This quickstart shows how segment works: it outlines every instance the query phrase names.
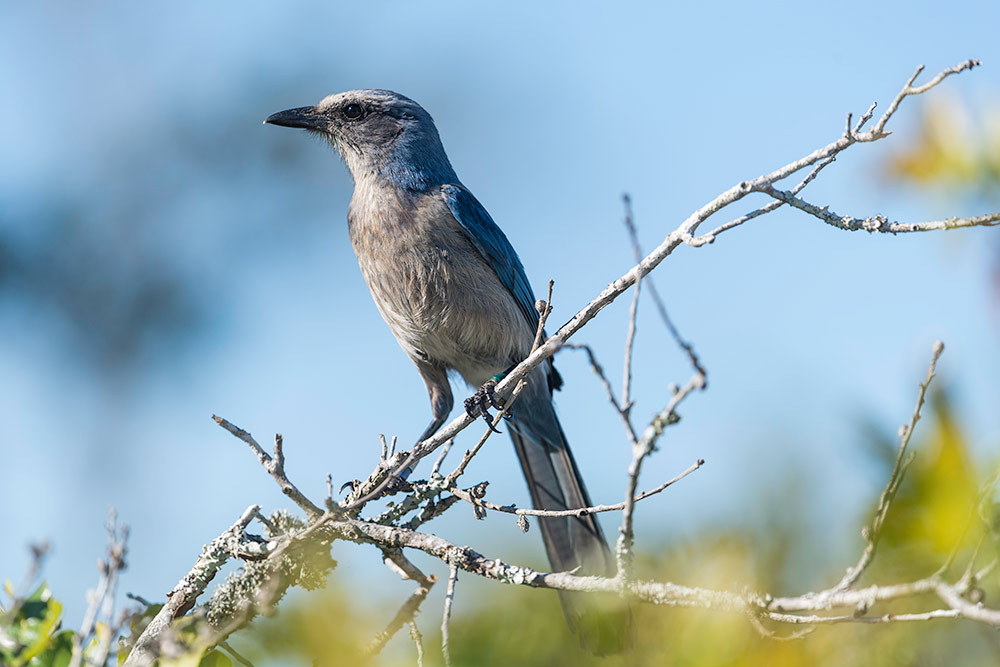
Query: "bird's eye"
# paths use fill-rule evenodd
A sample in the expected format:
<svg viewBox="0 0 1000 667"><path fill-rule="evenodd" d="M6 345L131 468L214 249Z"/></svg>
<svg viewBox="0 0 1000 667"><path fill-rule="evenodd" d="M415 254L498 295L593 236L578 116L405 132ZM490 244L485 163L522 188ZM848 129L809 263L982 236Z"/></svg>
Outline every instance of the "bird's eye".
<svg viewBox="0 0 1000 667"><path fill-rule="evenodd" d="M363 115L363 110L360 105L355 103L351 103L344 108L344 113L345 117L349 120L356 120Z"/></svg>

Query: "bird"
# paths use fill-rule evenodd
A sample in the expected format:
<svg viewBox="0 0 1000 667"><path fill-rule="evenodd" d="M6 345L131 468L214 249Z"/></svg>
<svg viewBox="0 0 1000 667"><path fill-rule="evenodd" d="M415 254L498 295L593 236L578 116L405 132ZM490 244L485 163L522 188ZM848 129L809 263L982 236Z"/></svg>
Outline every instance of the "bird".
<svg viewBox="0 0 1000 667"><path fill-rule="evenodd" d="M477 391L466 403L467 410L488 419L488 405L498 406L491 387L531 352L539 320L535 297L520 259L505 234L453 170L431 115L414 100L389 90L369 89L335 93L310 106L289 109L269 115L264 124L304 129L328 140L342 157L355 183L347 215L350 240L376 307L425 383L433 418L417 442L433 435L446 421L455 403L448 374L456 374ZM536 510L565 510L593 506L553 405L552 394L563 382L550 358L533 370L509 415L508 430ZM538 518L544 544L553 571L572 571L580 575L615 576L615 560L594 514ZM631 609L619 598L596 603L584 593L558 591L569 629L577 634L582 647L598 655L621 652L635 643Z"/></svg>

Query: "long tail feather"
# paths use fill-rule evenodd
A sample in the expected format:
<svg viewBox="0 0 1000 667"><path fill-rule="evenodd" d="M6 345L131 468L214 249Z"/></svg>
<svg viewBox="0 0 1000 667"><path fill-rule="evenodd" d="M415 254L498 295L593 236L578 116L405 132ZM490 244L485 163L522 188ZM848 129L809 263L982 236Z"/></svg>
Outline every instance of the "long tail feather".
<svg viewBox="0 0 1000 667"><path fill-rule="evenodd" d="M536 392L530 401L520 402L515 406L510 434L536 509L561 510L591 506L590 499L547 392ZM595 515L580 517L541 517L539 523L549 560L554 571L575 571L580 575L613 576L615 572L615 561ZM560 598L569 628L577 634L584 648L599 655L622 652L634 644L634 631L631 610L620 598L560 591Z"/></svg>

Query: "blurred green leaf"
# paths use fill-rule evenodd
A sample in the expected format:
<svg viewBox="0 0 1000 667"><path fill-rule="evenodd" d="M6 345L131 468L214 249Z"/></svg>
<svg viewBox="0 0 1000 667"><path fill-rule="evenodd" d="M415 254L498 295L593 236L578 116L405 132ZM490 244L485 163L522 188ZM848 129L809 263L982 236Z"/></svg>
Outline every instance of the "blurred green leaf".
<svg viewBox="0 0 1000 667"><path fill-rule="evenodd" d="M57 634L51 638L45 650L31 660L28 664L32 667L68 667L72 657L74 632L71 630L66 630Z"/></svg>
<svg viewBox="0 0 1000 667"><path fill-rule="evenodd" d="M200 648L178 658L168 659L161 658L157 662L158 667L232 667L232 662L230 658L216 649L205 650L205 648Z"/></svg>
<svg viewBox="0 0 1000 667"><path fill-rule="evenodd" d="M916 135L891 154L884 167L884 173L892 180L923 186L932 185L946 190L975 189L987 194L1000 192L1000 111L993 109L986 112L982 122L975 122L963 104L945 95L939 95L925 100Z"/></svg>
<svg viewBox="0 0 1000 667"><path fill-rule="evenodd" d="M28 664L35 656L40 656L49 644L50 640L58 625L62 610L62 604L53 598L47 584L43 581L16 609L16 615L8 620L7 634L20 645L20 649L14 652L8 659L12 667Z"/></svg>
<svg viewBox="0 0 1000 667"><path fill-rule="evenodd" d="M232 667L232 660L227 656L218 650L212 650L206 653L199 663L199 667Z"/></svg>
<svg viewBox="0 0 1000 667"><path fill-rule="evenodd" d="M915 458L888 514L878 557L868 582L891 575L894 580L906 577L924 577L937 569L961 542L967 545L975 542L982 533L984 527L976 518L975 510L978 502L978 483L971 463L970 444L954 414L949 397L944 391L931 391L924 418L918 425L911 445Z"/></svg>

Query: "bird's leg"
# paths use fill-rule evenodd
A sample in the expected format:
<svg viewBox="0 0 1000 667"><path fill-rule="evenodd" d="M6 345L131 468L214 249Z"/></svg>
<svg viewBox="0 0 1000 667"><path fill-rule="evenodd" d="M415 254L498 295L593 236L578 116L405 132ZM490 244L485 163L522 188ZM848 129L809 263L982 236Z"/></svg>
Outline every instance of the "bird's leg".
<svg viewBox="0 0 1000 667"><path fill-rule="evenodd" d="M445 422L453 407L453 397L447 375L447 371L444 366L430 362L425 353L417 351L415 356L411 356L425 382L432 409L432 420L417 440L417 445L434 435ZM398 473L398 477L405 481L412 472L412 466L407 466Z"/></svg>

